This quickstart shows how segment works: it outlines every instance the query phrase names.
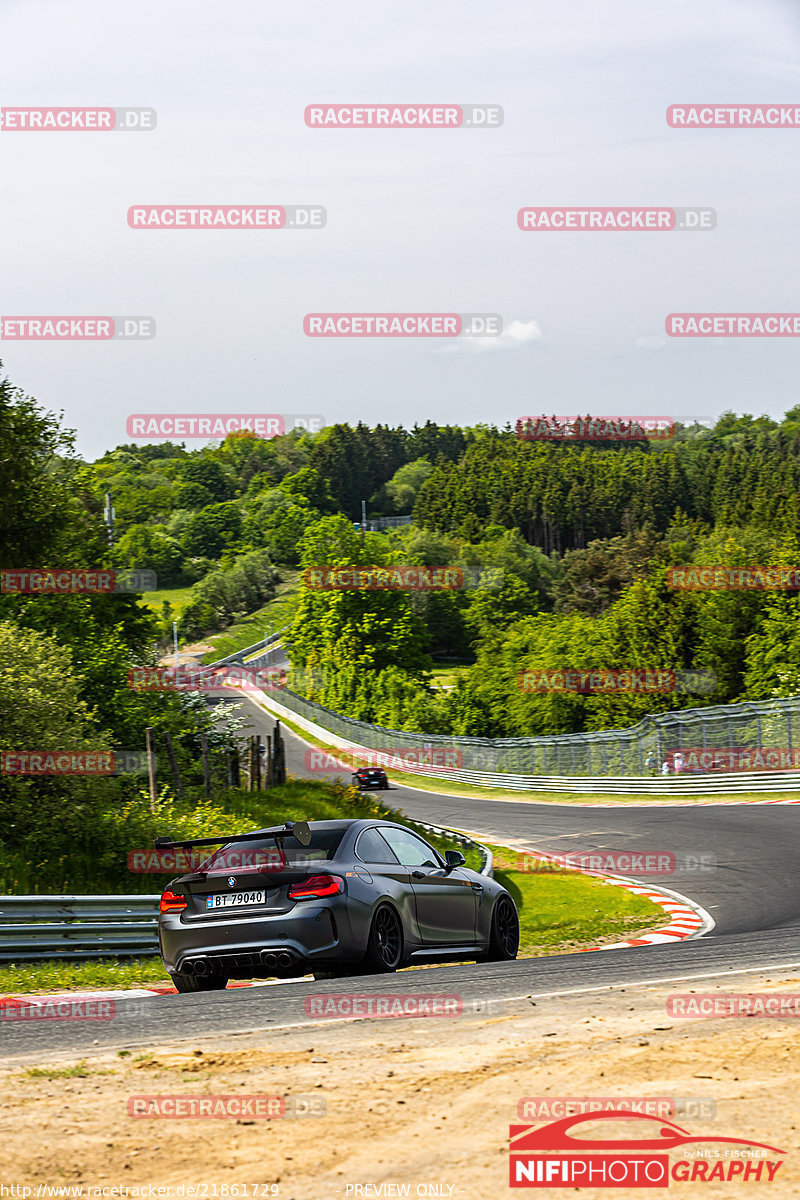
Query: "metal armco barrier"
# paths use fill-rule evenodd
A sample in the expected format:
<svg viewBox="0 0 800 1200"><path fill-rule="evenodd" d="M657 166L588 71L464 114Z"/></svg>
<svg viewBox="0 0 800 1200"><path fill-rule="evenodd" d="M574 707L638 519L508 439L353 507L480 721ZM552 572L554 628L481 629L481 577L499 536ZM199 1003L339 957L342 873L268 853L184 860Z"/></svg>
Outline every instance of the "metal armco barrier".
<svg viewBox="0 0 800 1200"><path fill-rule="evenodd" d="M157 923L160 895L143 894L139 895L46 895L0 896L0 962L19 962L43 959L71 959L152 955L159 953Z"/></svg>
<svg viewBox="0 0 800 1200"><path fill-rule="evenodd" d="M284 687L264 695L264 702L274 711L299 725L331 748L410 751L452 753L462 766L412 766L393 768L493 789L620 794L634 792L662 796L690 796L721 792L793 792L800 789L800 769L716 771L662 775L647 771L647 758L652 755L658 765L670 754L708 747L726 752L762 751L800 765L800 697L680 710L648 715L635 726L616 730L525 738L486 739L391 730L339 714ZM234 656L242 662L264 645L259 642Z"/></svg>
<svg viewBox="0 0 800 1200"><path fill-rule="evenodd" d="M14 962L154 955L159 952L157 928L160 894L149 895L20 896L0 896L0 962ZM466 847L475 847L481 856L480 874L493 876L493 857L491 851L464 834L443 827L414 822L430 832L445 836Z"/></svg>
<svg viewBox="0 0 800 1200"><path fill-rule="evenodd" d="M464 834L449 828L429 824L415 819L413 823L431 833L446 837L466 847L473 847L477 849L482 859L480 874L493 878L493 855L490 849Z"/></svg>
<svg viewBox="0 0 800 1200"><path fill-rule="evenodd" d="M502 775L468 771L417 768L414 773L452 781L469 783L480 787L530 791L552 791L577 794L639 794L663 797L700 796L716 793L757 792L800 792L800 772L718 773L694 777L673 777L639 778L620 776L614 778L584 777Z"/></svg>

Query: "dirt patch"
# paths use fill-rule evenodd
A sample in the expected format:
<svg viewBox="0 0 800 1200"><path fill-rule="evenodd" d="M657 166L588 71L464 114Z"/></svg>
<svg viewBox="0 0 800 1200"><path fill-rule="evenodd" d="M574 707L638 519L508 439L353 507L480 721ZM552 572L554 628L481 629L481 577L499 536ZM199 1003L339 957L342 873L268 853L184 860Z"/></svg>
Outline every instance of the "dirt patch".
<svg viewBox="0 0 800 1200"><path fill-rule="evenodd" d="M772 1184L747 1182L747 1196L785 1199L800 1192L800 1063L796 1019L683 1020L666 1016L669 992L799 992L799 979L736 976L717 987L700 984L631 988L523 1002L496 1002L493 1015L435 1019L320 1022L284 1031L180 1042L128 1057L105 1053L84 1060L78 1076L68 1075L68 1061L11 1067L2 1072L0 1179L8 1184L81 1186L74 1196L97 1196L88 1187L169 1187L162 1197L190 1196L187 1185L200 1185L196 1198L278 1195L284 1200L403 1195L472 1198L507 1194L509 1125L532 1122L517 1111L522 1097L675 1097L713 1103L717 1113L670 1117L694 1136L750 1139L780 1148L787 1154ZM147 1095L217 1096L286 1096L297 1111L326 1109L325 1115L279 1119L154 1119L128 1116L128 1097ZM691 1195L729 1197L737 1183L671 1183ZM608 1190L580 1188L581 1197L608 1197Z"/></svg>

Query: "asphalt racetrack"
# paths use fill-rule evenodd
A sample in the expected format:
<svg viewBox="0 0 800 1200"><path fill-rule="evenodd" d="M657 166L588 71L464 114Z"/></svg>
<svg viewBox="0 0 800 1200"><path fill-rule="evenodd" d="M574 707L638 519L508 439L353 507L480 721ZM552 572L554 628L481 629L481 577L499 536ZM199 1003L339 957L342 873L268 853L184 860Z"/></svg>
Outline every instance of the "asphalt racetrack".
<svg viewBox="0 0 800 1200"><path fill-rule="evenodd" d="M559 997L597 991L599 1001L606 989L694 979L721 982L725 977L757 971L800 966L800 806L775 804L585 807L577 805L467 799L395 786L380 797L412 818L460 829L492 841L524 845L553 855L593 850L674 853L678 867L672 875L641 878L681 893L708 910L717 925L708 936L675 944L598 951L493 964L430 967L423 972L408 971L392 976L389 989L386 976L359 977L358 993L387 992L458 993L466 1002L526 998L556 1003ZM306 1024L303 1001L307 995L354 989L351 980L329 980L188 995L168 995L120 1001L114 1021L3 1022L0 1032L5 1056L71 1056L210 1035L232 1035ZM306 745L285 729L288 772L298 777L322 778L305 767ZM247 699L240 700L253 732L270 733L275 721Z"/></svg>

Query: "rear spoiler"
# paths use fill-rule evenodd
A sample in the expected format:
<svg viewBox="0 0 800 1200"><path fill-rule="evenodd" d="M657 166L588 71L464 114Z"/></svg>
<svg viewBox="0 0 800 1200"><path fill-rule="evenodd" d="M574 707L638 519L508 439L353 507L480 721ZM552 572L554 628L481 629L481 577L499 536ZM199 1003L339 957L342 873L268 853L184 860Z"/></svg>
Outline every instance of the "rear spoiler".
<svg viewBox="0 0 800 1200"><path fill-rule="evenodd" d="M243 834L221 835L207 838L187 840L174 840L169 837L156 837L154 845L157 850L187 849L197 847L211 846L225 843L254 841L272 838L279 840L291 837L303 846L308 846L312 838L307 821L287 822L282 826Z"/></svg>

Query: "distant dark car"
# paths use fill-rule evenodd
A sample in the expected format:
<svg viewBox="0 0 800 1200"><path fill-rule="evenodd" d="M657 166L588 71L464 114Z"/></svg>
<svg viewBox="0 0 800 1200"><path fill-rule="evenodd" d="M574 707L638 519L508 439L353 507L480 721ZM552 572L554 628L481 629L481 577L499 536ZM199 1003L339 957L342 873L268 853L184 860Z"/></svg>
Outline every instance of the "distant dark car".
<svg viewBox="0 0 800 1200"><path fill-rule="evenodd" d="M414 963L458 960L508 960L516 958L519 939L518 913L510 894L494 879L466 868L463 855L453 850L443 856L417 834L397 824L373 819L300 822L231 838L195 871L173 880L161 895L159 935L162 960L179 993L223 989L230 978L295 977L311 971L318 978L350 974L391 972ZM158 838L156 848L169 849L199 844Z"/></svg>
<svg viewBox="0 0 800 1200"><path fill-rule="evenodd" d="M359 770L352 775L352 785L360 789L373 789L387 790L389 787L389 782L385 771L380 768L364 768Z"/></svg>

